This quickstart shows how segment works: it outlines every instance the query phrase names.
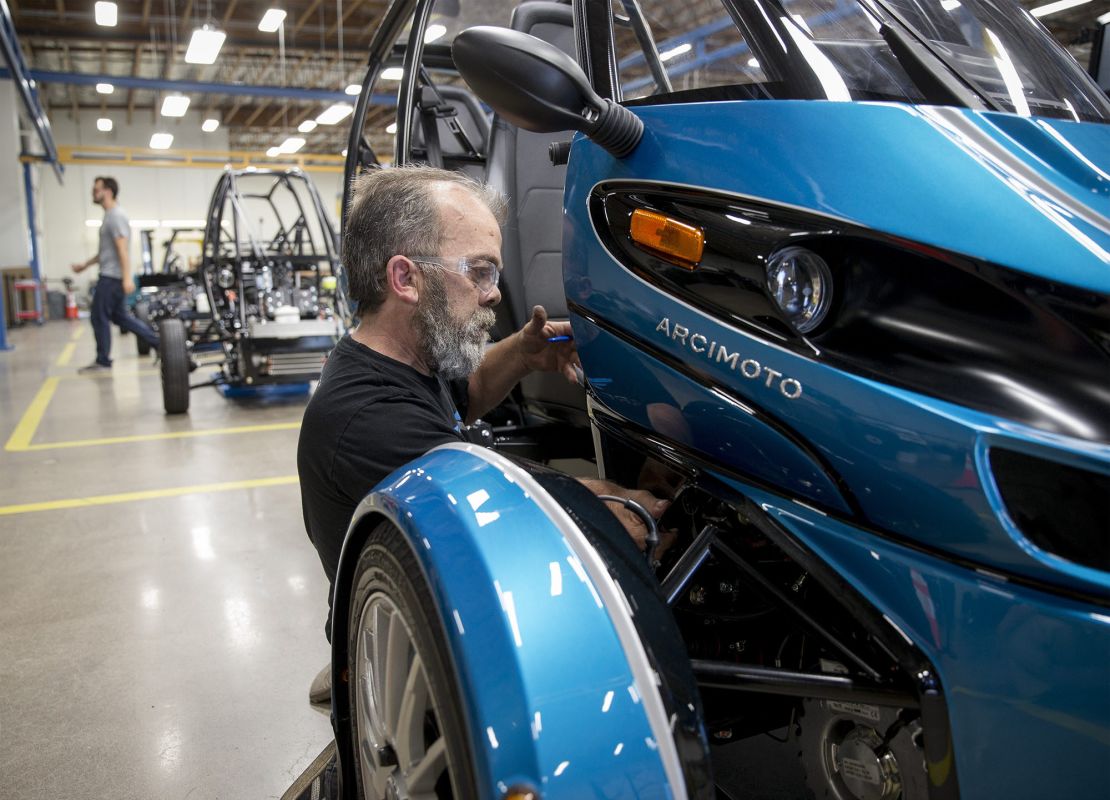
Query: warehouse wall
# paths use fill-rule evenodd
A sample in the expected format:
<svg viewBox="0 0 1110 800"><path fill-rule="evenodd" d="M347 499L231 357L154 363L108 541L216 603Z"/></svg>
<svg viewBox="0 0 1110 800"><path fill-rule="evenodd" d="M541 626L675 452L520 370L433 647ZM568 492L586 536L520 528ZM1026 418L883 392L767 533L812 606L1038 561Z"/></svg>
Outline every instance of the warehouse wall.
<svg viewBox="0 0 1110 800"><path fill-rule="evenodd" d="M141 220L204 220L210 198L222 168L193 168L70 164L66 168L64 185L59 186L47 167L39 167L40 178L37 196L43 271L48 279L60 279L70 274L70 264L88 259L97 249L99 228L87 226L87 221L100 221L103 211L91 203L91 187L95 176L110 175L120 183L120 203L133 222ZM210 134L200 131L203 114L191 112L180 120L152 119L149 112L136 112L131 125L126 125L126 113L111 114L116 125L113 131L105 134L96 130L97 111L82 112L75 123L64 110L55 109L51 120L57 145L147 147L152 132L165 131L174 134L173 150L228 150L227 132L222 128ZM338 200L341 174L311 173L326 206L337 224ZM132 265L138 265L140 256L138 229L151 225L132 225ZM92 268L77 278L79 287L97 274ZM163 230L156 234L156 259L160 257L159 243L168 232Z"/></svg>

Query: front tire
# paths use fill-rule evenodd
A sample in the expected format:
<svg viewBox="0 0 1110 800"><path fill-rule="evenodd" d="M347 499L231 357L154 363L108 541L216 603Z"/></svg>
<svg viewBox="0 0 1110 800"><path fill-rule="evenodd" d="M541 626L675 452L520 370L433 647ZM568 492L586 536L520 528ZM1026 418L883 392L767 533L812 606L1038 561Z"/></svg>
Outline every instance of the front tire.
<svg viewBox="0 0 1110 800"><path fill-rule="evenodd" d="M167 414L187 413L189 405L189 364L186 338L183 324L180 319L169 318L160 323L160 342L161 376L164 407Z"/></svg>
<svg viewBox="0 0 1110 800"><path fill-rule="evenodd" d="M350 714L359 798L377 800L387 797L461 800L480 796L476 786L471 749L466 735L461 692L452 670L444 626L420 566L406 539L391 523L382 523L370 534L356 566L351 603L347 662L351 679Z"/></svg>

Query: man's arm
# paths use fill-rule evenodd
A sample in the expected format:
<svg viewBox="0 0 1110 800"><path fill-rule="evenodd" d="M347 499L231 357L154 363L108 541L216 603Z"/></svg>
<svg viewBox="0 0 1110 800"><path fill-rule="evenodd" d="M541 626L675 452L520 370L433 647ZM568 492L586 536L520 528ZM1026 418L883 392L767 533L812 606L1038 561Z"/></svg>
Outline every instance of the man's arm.
<svg viewBox="0 0 1110 800"><path fill-rule="evenodd" d="M71 265L72 272L79 273L99 262L99 254L93 256L85 262L75 263Z"/></svg>
<svg viewBox="0 0 1110 800"><path fill-rule="evenodd" d="M120 263L121 273L121 278L125 295L131 294L134 290L134 282L131 273L129 263L129 238L125 236L115 237L114 242Z"/></svg>
<svg viewBox="0 0 1110 800"><path fill-rule="evenodd" d="M533 371L545 371L562 372L570 382L576 382L575 366L579 363L573 340L551 343L547 339L558 336L573 336L569 322L550 322L543 306L535 306L530 320L522 329L487 349L481 365L470 377L468 385L469 403L466 423L471 423L498 404L521 379Z"/></svg>

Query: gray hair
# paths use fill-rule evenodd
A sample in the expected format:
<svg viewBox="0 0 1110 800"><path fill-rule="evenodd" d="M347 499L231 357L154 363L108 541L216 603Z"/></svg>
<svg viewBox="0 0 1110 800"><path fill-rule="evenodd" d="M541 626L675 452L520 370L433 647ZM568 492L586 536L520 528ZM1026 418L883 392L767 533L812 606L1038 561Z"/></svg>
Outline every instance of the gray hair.
<svg viewBox="0 0 1110 800"><path fill-rule="evenodd" d="M466 188L487 207L500 224L504 224L508 207L504 197L495 189L465 174L421 165L408 165L369 171L355 179L342 244L342 258L348 277L350 298L358 303L358 314L376 311L385 300L386 266L394 255L438 255L442 240L442 225L435 190L446 184L455 184Z"/></svg>

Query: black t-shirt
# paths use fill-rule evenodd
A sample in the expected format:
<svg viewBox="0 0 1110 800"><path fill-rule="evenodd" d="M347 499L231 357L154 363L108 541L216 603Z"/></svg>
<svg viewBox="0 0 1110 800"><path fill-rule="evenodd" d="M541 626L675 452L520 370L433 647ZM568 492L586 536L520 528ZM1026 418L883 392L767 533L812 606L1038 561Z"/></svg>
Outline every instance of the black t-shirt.
<svg viewBox="0 0 1110 800"><path fill-rule="evenodd" d="M467 410L467 381L447 381L437 376L426 376L345 336L329 356L317 388L306 409L300 433L297 457L305 528L319 554L330 583L334 582L343 541L355 508L373 487L390 473L440 444L463 440L462 422Z"/></svg>

